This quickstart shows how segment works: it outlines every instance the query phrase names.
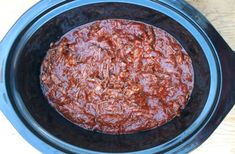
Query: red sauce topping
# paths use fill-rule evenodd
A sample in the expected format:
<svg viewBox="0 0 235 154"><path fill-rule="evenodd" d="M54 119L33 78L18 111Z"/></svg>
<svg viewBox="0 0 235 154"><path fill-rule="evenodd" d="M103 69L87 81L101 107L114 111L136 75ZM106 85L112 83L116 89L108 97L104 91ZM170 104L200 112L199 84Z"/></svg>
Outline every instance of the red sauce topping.
<svg viewBox="0 0 235 154"><path fill-rule="evenodd" d="M176 39L166 32L161 29L139 22L127 20L115 19L110 19L92 22L76 28L67 33L57 42L51 46L42 64L41 69L40 79L43 92L53 107L66 118L77 125L86 129L99 131L104 133L113 134L123 134L136 132L155 128L164 124L178 115L185 106L192 91L194 81L193 74L193 69L191 59Z"/></svg>

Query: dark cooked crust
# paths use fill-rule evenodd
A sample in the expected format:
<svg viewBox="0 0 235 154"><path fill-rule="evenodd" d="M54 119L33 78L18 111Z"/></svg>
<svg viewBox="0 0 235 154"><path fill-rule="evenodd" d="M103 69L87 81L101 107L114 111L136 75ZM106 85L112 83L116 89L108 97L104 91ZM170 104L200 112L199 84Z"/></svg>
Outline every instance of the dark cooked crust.
<svg viewBox="0 0 235 154"><path fill-rule="evenodd" d="M86 129L99 131L111 134L119 134L132 133L143 130L151 129L164 124L179 114L181 110L185 108L188 98L192 91L194 79L192 63L190 58L180 44L170 35L161 29L135 21L111 19L93 22L76 28L64 35L61 40L51 46L42 64L40 79L42 88L45 95L54 108L66 118L76 124Z"/></svg>

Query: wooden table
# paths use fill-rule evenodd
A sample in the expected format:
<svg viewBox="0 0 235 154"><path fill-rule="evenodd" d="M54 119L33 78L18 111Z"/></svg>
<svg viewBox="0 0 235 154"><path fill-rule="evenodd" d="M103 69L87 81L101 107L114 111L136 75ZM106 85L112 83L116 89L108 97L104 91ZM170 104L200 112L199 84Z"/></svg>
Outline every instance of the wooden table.
<svg viewBox="0 0 235 154"><path fill-rule="evenodd" d="M215 27L227 42L234 51L235 49L235 0L186 0L204 14ZM192 152L192 154L207 153L216 153L231 154L235 153L235 106L225 119L211 136L198 148ZM39 153L19 135L5 118L0 111L0 135L1 153L4 151L8 153L21 153L30 154ZM0 1L0 41L5 34L18 18L22 14L31 6L39 0L9 0L5 1ZM12 144L15 146L14 149L10 148Z"/></svg>

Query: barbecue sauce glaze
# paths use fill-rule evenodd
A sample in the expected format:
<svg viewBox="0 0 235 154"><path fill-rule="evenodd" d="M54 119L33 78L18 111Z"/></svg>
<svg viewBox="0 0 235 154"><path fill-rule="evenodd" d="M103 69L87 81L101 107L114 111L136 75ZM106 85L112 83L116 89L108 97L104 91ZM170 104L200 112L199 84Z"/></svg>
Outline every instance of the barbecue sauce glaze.
<svg viewBox="0 0 235 154"><path fill-rule="evenodd" d="M52 43L49 50L42 63L40 76L41 86L44 94L52 106L67 119L77 125L83 128L110 134L121 134L134 133L140 131L152 129L162 125L179 115L181 110L185 107L193 88L194 78L192 63L190 57L176 39L163 30L143 23L129 20L117 19L109 19L97 21L83 25L72 30L67 33L56 43Z"/></svg>

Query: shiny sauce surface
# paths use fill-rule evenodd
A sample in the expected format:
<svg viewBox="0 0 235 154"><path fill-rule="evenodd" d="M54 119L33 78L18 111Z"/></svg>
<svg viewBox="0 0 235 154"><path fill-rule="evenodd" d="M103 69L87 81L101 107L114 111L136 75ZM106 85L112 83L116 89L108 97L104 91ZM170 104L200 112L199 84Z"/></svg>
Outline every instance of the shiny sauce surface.
<svg viewBox="0 0 235 154"><path fill-rule="evenodd" d="M41 68L40 80L43 93L54 108L67 119L77 125L83 128L110 134L121 134L134 133L140 131L152 129L165 124L176 116L179 116L181 111L186 105L193 88L194 76L192 62L189 56L176 39L162 29L139 22L121 19L110 19L106 20L100 20L80 26L68 32L56 43L52 43L42 63Z"/></svg>

